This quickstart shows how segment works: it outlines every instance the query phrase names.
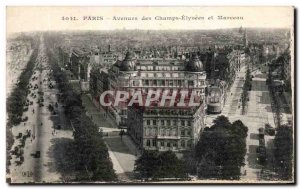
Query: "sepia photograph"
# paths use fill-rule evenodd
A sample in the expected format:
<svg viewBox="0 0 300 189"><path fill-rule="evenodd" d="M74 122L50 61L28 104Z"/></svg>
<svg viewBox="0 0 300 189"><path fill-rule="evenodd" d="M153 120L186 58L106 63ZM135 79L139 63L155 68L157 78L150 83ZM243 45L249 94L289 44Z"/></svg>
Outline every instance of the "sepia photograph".
<svg viewBox="0 0 300 189"><path fill-rule="evenodd" d="M179 184L295 184L295 178L295 87L295 36L294 29L295 8L291 6L221 6L217 7L185 6L163 6L159 7L143 6L116 7L62 6L6 6L6 182L11 185L18 184Z"/></svg>

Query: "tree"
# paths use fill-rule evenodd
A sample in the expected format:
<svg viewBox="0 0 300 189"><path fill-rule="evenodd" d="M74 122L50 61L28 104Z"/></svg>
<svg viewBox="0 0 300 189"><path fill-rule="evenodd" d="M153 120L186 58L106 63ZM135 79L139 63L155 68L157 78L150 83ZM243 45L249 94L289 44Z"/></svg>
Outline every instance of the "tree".
<svg viewBox="0 0 300 189"><path fill-rule="evenodd" d="M186 172L184 167L184 163L176 157L175 153L171 151L163 152L160 153L156 151L144 151L142 155L139 159L136 160L135 165L135 172L137 173L137 177L140 178L144 178L148 179L150 178L154 179L161 178L185 178L186 176Z"/></svg>
<svg viewBox="0 0 300 189"><path fill-rule="evenodd" d="M158 158L159 160L159 168L154 177L159 178L181 178L185 177L185 173L184 166L183 162L177 158L175 153L171 151L167 151L159 154Z"/></svg>
<svg viewBox="0 0 300 189"><path fill-rule="evenodd" d="M199 165L198 176L202 178L211 178L220 177L220 173L221 173L220 167L216 165L215 160L216 160L216 156L217 154L212 150L211 150L205 154L203 158L201 158Z"/></svg>
<svg viewBox="0 0 300 189"><path fill-rule="evenodd" d="M199 167L198 176L205 178L232 179L239 179L240 173L240 167L244 165L244 157L246 153L246 140L248 129L240 120L230 123L227 117L223 116L219 116L213 121L214 125L210 128L206 128L202 134L199 141L196 146L196 157L199 163Z"/></svg>
<svg viewBox="0 0 300 189"><path fill-rule="evenodd" d="M277 132L275 136L274 143L275 149L274 153L275 157L275 163L277 172L281 180L291 180L293 176L293 130L291 126L287 125L283 125L277 128Z"/></svg>
<svg viewBox="0 0 300 189"><path fill-rule="evenodd" d="M144 151L141 157L136 160L135 164L135 168L134 170L137 174L139 178L152 178L157 170L159 169L158 159L158 155L159 155L157 151Z"/></svg>
<svg viewBox="0 0 300 189"><path fill-rule="evenodd" d="M222 115L220 116L219 116L214 120L213 121L214 125L213 123L212 129L217 128L226 128L230 127L231 124L229 120L226 116Z"/></svg>

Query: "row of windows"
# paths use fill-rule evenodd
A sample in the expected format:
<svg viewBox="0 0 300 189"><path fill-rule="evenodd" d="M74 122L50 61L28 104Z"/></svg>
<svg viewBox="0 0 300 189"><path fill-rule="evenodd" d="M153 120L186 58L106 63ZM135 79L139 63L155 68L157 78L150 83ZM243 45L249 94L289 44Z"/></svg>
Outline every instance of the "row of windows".
<svg viewBox="0 0 300 189"><path fill-rule="evenodd" d="M158 142L156 140L152 140L152 141L152 145L150 140L149 140L146 141L146 146L149 147L157 147L158 145L162 147L177 147L178 145L177 141L173 142L166 142L162 141ZM180 147L185 148L185 147L189 147L189 149L192 145L192 142L191 141L187 141L187 143L185 140L181 140L183 141L180 141Z"/></svg>
<svg viewBox="0 0 300 189"><path fill-rule="evenodd" d="M161 136L178 136L178 129L176 128L167 129L163 128L160 128L158 132L157 128L145 128L145 136L157 136L159 134ZM191 130L184 129L180 131L180 135L183 136L191 136Z"/></svg>
<svg viewBox="0 0 300 189"><path fill-rule="evenodd" d="M146 80L142 80L143 87L144 86L184 86L185 84L185 80L161 80L157 79L153 80L145 79ZM195 81L191 80L188 81L188 86L194 86L196 84ZM202 85L205 85L205 81L200 81L201 86ZM135 86L138 86L139 84L140 83L135 83Z"/></svg>
<svg viewBox="0 0 300 189"><path fill-rule="evenodd" d="M216 96L214 97L209 97L208 102L211 103L219 103L221 99L219 99L221 98Z"/></svg>
<svg viewBox="0 0 300 189"><path fill-rule="evenodd" d="M142 70L149 70L147 71L156 70L160 70L164 71L165 70L167 71L176 70L174 71L179 70L179 67L175 66L137 66L137 69Z"/></svg>
<svg viewBox="0 0 300 189"><path fill-rule="evenodd" d="M171 122L173 126L176 126L178 122L179 122L181 126L191 126L191 121L181 120L180 121L176 120L146 120L146 125L156 125L160 124L162 126L171 126Z"/></svg>

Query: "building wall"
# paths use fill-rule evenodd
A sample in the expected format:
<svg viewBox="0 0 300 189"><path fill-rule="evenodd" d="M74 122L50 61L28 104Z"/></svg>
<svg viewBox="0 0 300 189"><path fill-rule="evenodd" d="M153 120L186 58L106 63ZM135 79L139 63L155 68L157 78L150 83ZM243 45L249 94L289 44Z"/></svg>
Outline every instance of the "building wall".
<svg viewBox="0 0 300 189"><path fill-rule="evenodd" d="M153 150L166 151L170 150L175 151L184 151L191 150L197 142L199 138L201 131L205 128L204 119L205 115L204 110L204 106L202 103L202 106L197 108L196 111L192 110L184 110L152 109L148 111L142 111L133 107L129 107L128 112L128 133L140 148L147 150Z"/></svg>

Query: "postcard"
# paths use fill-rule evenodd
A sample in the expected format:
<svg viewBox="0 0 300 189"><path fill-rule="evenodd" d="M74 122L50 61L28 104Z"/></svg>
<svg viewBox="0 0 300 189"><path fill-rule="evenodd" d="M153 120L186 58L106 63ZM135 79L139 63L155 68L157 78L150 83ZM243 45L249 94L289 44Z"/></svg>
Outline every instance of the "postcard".
<svg viewBox="0 0 300 189"><path fill-rule="evenodd" d="M294 184L295 180L294 83L294 34L294 7L251 6L247 7L233 6L215 7L177 6L153 7L149 6L113 7L8 6L6 10L7 35L6 56L6 182L10 184L214 184Z"/></svg>

